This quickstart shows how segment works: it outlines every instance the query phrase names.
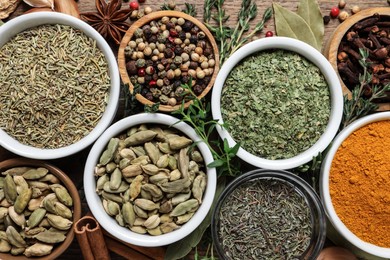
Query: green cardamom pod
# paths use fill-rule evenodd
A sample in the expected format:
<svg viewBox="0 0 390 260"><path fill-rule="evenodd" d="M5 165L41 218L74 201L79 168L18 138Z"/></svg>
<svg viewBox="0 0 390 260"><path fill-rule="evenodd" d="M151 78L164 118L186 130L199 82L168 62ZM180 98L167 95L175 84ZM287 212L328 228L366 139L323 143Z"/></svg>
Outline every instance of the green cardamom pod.
<svg viewBox="0 0 390 260"><path fill-rule="evenodd" d="M52 214L47 214L47 219L50 225L57 229L62 230L68 230L72 226L73 222L63 217Z"/></svg>
<svg viewBox="0 0 390 260"><path fill-rule="evenodd" d="M114 158L115 152L117 151L119 144L119 139L117 138L111 138L107 146L107 148L102 154L99 160L99 162L101 165L105 165L112 161Z"/></svg>
<svg viewBox="0 0 390 260"><path fill-rule="evenodd" d="M63 234L59 232L55 232L46 230L46 231L40 233L34 236L38 241L45 243L51 244L63 242L66 238L67 237Z"/></svg>
<svg viewBox="0 0 390 260"><path fill-rule="evenodd" d="M149 142L148 142L144 144L144 149L146 150L147 154L152 162L152 163L156 165L158 160L161 155L160 151L159 150L153 143Z"/></svg>
<svg viewBox="0 0 390 260"><path fill-rule="evenodd" d="M170 147L170 149L177 150L188 147L193 141L190 139L183 136L177 136L168 139L168 143Z"/></svg>
<svg viewBox="0 0 390 260"><path fill-rule="evenodd" d="M11 175L7 175L4 180L4 188L5 198L6 198L8 202L13 203L16 199L17 195L17 191L15 183Z"/></svg>
<svg viewBox="0 0 390 260"><path fill-rule="evenodd" d="M136 132L131 135L125 139L125 146L127 147L141 144L151 141L157 134L157 133L151 130L144 130L142 131Z"/></svg>
<svg viewBox="0 0 390 260"><path fill-rule="evenodd" d="M51 190L55 193L59 201L61 202L67 206L72 206L73 204L73 200L66 188L60 184L54 184L50 185Z"/></svg>
<svg viewBox="0 0 390 260"><path fill-rule="evenodd" d="M27 221L27 225L30 229L35 227L38 226L45 216L47 211L43 208L38 208L34 210Z"/></svg>
<svg viewBox="0 0 390 260"><path fill-rule="evenodd" d="M17 197L14 204L15 211L19 214L20 214L24 211L30 200L32 195L32 189L28 188L23 190L22 191Z"/></svg>
<svg viewBox="0 0 390 260"><path fill-rule="evenodd" d="M122 213L124 221L131 227L132 227L135 221L136 217L132 204L130 202L126 202L122 207Z"/></svg>
<svg viewBox="0 0 390 260"><path fill-rule="evenodd" d="M31 169L26 172L22 175L23 177L24 178L28 180L35 180L43 177L49 172L48 169L41 167L35 169Z"/></svg>
<svg viewBox="0 0 390 260"><path fill-rule="evenodd" d="M51 252L53 248L53 245L38 243L40 242L36 243L31 246L27 247L24 253L24 255L28 257L39 256L49 255Z"/></svg>
<svg viewBox="0 0 390 260"><path fill-rule="evenodd" d="M175 217L182 215L183 215L186 213L199 206L199 202L195 199L191 199L177 205L172 211L170 214L170 216Z"/></svg>

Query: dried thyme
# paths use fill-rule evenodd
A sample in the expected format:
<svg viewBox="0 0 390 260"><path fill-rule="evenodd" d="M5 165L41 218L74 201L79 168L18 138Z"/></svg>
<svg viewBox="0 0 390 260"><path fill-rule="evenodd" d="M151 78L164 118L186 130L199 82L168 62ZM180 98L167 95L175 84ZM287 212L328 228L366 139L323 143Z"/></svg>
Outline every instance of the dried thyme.
<svg viewBox="0 0 390 260"><path fill-rule="evenodd" d="M10 135L22 143L41 148L57 148L69 145L78 141L88 134L97 124L105 110L110 82L107 63L103 54L96 45L95 41L80 31L64 25L44 25L21 32L0 48L0 127Z"/></svg>
<svg viewBox="0 0 390 260"><path fill-rule="evenodd" d="M300 259L301 256L309 246L312 230L312 226L310 209L305 200L293 187L281 181L269 179L262 179L243 184L237 188L226 198L221 207L219 218L219 235L223 249L229 259Z"/></svg>
<svg viewBox="0 0 390 260"><path fill-rule="evenodd" d="M248 57L233 69L226 80L221 99L221 109L223 120L227 125L227 129L235 140L241 143L241 147L251 153L267 159L283 159L290 158L306 150L316 142L326 127L330 112L330 96L329 89L325 80L319 69L303 57L292 52L281 50L261 52Z"/></svg>

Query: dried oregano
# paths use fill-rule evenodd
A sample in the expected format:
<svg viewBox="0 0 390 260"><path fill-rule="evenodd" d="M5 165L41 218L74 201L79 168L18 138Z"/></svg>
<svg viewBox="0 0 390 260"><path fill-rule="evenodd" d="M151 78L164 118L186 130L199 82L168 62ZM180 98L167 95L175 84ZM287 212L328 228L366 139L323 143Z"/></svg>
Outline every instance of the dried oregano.
<svg viewBox="0 0 390 260"><path fill-rule="evenodd" d="M221 109L223 120L228 125L227 129L235 140L241 143L242 148L251 153L269 159L283 159L290 158L306 150L316 142L326 127L330 112L330 94L328 86L323 76L317 67L300 55L285 50L273 50L260 52L245 59L232 70L226 81L222 92Z"/></svg>

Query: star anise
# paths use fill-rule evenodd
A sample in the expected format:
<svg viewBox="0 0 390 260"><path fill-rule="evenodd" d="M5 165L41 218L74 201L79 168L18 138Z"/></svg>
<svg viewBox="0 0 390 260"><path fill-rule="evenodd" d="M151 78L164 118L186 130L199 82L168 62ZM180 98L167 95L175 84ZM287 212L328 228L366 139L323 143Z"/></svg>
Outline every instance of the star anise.
<svg viewBox="0 0 390 260"><path fill-rule="evenodd" d="M120 44L122 37L122 33L126 32L130 25L126 21L131 14L130 9L125 9L121 10L122 0L112 0L108 3L104 0L95 0L95 4L98 12L86 12L81 14L81 18L88 23L102 35L106 39L112 39L116 44Z"/></svg>

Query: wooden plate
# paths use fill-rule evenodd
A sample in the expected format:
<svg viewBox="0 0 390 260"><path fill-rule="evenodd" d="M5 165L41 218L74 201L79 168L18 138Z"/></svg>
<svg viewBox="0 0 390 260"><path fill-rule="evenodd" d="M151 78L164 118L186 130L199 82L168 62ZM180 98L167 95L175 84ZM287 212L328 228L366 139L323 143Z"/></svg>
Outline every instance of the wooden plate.
<svg viewBox="0 0 390 260"><path fill-rule="evenodd" d="M124 84L128 84L130 92L133 95L134 87L130 80L129 76L126 69L126 61L124 51L127 45L132 38L135 31L139 28L153 20L156 20L165 16L172 17L183 18L190 21L201 29L206 35L207 39L210 43L212 47L215 58L216 64L215 62L214 70L209 83L203 91L198 97L198 100L202 98L209 92L213 85L217 75L219 68L219 54L217 45L214 38L210 32L203 23L193 17L182 12L176 11L157 11L149 14L141 18L135 22L128 30L124 36L121 42L118 53L118 59L119 69L122 80ZM165 105L159 105L159 110L162 111L169 112L174 111L180 108L181 104L173 106ZM136 94L135 96L138 101L145 105L152 105L155 103L143 97L141 94ZM186 108L190 105L192 101L189 101L184 104L185 108Z"/></svg>
<svg viewBox="0 0 390 260"><path fill-rule="evenodd" d="M337 65L337 57L339 44L346 33L353 25L359 21L372 16L376 13L380 15L386 15L390 16L390 7L379 7L377 8L371 8L363 10L351 16L339 25L330 37L324 49L324 55L329 61L339 77L343 92L344 95L348 95L349 98L351 98L351 92L346 86L340 76L338 72ZM390 103L378 103L379 107L378 111L386 111L390 110Z"/></svg>

